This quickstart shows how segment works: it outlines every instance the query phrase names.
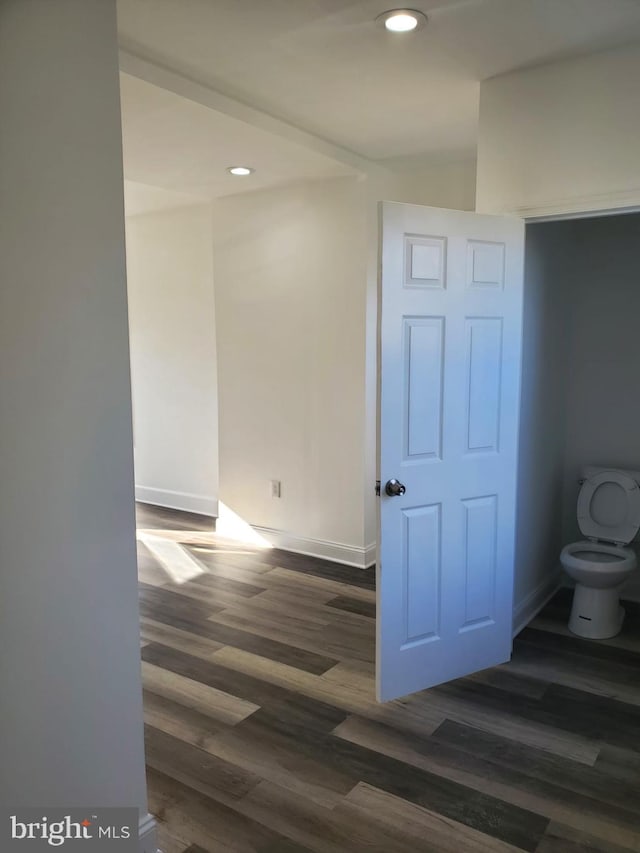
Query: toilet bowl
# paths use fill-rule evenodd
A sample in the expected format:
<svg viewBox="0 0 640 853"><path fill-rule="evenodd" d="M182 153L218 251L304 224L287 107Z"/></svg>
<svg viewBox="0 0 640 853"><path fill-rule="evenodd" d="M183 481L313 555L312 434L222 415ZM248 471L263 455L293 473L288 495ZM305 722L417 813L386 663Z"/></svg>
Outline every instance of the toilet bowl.
<svg viewBox="0 0 640 853"><path fill-rule="evenodd" d="M590 473L582 483L578 499L577 513L580 530L588 538L566 545L560 555L561 563L568 575L577 581L568 628L577 635L593 639L603 639L615 636L621 629L625 613L619 602L619 589L637 567L636 553L625 546L634 538L640 527L640 489L635 479L627 472L611 469L588 469Z"/></svg>

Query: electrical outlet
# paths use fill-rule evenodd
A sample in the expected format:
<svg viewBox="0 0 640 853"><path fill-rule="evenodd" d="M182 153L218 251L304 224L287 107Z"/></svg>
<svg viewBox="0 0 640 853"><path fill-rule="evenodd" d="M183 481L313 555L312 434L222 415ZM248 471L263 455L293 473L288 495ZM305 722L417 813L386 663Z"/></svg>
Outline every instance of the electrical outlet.
<svg viewBox="0 0 640 853"><path fill-rule="evenodd" d="M281 498L281 482L278 480L270 480L270 496L273 498Z"/></svg>

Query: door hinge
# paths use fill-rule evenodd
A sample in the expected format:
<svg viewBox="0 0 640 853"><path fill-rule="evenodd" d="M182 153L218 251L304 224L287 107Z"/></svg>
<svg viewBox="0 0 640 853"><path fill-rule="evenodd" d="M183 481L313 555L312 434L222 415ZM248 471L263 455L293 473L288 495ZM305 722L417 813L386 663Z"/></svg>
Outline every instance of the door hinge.
<svg viewBox="0 0 640 853"><path fill-rule="evenodd" d="M375 492L376 496L380 496L381 492L381 482L380 480L376 480L375 488Z"/></svg>

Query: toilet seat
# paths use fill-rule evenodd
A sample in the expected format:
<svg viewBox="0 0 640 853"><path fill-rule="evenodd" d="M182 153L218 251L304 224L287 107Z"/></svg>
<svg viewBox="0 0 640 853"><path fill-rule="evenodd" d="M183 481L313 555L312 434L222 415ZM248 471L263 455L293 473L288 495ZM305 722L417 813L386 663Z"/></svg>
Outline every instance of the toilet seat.
<svg viewBox="0 0 640 853"><path fill-rule="evenodd" d="M577 505L577 516L579 528L583 535L591 539L616 543L627 544L633 540L640 528L640 489L634 479L624 472L615 470L607 470L593 475L585 480L580 490ZM622 512L618 523L602 524L593 514L595 496L598 490L603 486L613 484L619 486L624 492L626 499L626 512ZM572 547L582 543L573 543ZM597 548L590 549L597 553Z"/></svg>
<svg viewBox="0 0 640 853"><path fill-rule="evenodd" d="M636 554L632 549L606 543L583 540L566 545L561 552L561 562L567 569L589 570L603 574L630 570L636 566Z"/></svg>

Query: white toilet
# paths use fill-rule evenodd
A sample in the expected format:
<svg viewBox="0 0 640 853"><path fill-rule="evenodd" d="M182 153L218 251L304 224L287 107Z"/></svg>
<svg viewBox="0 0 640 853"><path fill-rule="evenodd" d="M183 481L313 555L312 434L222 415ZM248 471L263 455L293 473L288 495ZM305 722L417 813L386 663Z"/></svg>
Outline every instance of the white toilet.
<svg viewBox="0 0 640 853"><path fill-rule="evenodd" d="M624 546L631 542L640 528L640 489L636 480L637 474L615 469L587 468L578 497L577 516L580 531L587 539L566 545L559 556L566 573L575 580L576 584L569 624L572 633L586 638L601 639L613 637L620 632L625 613L619 602L619 588L636 568L637 560L634 551Z"/></svg>

